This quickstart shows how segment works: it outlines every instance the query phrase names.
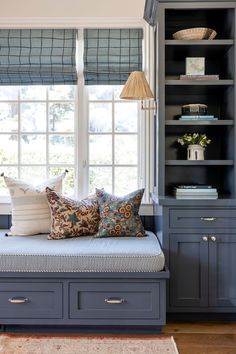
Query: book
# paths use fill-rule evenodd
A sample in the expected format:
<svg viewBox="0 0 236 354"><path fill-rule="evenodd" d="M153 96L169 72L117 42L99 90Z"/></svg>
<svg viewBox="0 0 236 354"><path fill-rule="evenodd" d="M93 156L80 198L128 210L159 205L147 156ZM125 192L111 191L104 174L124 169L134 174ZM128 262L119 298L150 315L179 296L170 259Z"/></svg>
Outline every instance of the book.
<svg viewBox="0 0 236 354"><path fill-rule="evenodd" d="M190 118L192 117L188 118L184 118L180 117L179 120L188 121L208 121L206 120L211 121L218 120L218 118L204 118L206 119L200 118Z"/></svg>
<svg viewBox="0 0 236 354"><path fill-rule="evenodd" d="M208 199L218 199L218 194L216 195L209 195L203 196L199 195L193 196L180 196L176 195L176 199L197 199L201 200Z"/></svg>
<svg viewBox="0 0 236 354"><path fill-rule="evenodd" d="M215 118L214 115L181 115L180 118L185 119L213 119Z"/></svg>
<svg viewBox="0 0 236 354"><path fill-rule="evenodd" d="M200 194L196 193L195 194L191 193L185 194L177 193L174 195L177 197L189 197L196 198L200 197L202 198L210 196L211 197L217 197L218 195L218 193L204 193L206 194L198 193Z"/></svg>
<svg viewBox="0 0 236 354"><path fill-rule="evenodd" d="M188 185L179 185L174 188L183 189L209 189L213 188L212 185L202 184L190 185L186 184Z"/></svg>
<svg viewBox="0 0 236 354"><path fill-rule="evenodd" d="M213 116L181 116L180 115L179 120L218 120L218 118Z"/></svg>
<svg viewBox="0 0 236 354"><path fill-rule="evenodd" d="M219 75L180 75L180 80L219 80Z"/></svg>
<svg viewBox="0 0 236 354"><path fill-rule="evenodd" d="M215 188L207 188L203 189L205 188L189 189L185 189L177 188L176 187L175 192L186 193L199 193L203 192L204 193L208 193L217 192L217 189Z"/></svg>
<svg viewBox="0 0 236 354"><path fill-rule="evenodd" d="M214 192L212 193L175 193L175 196L178 197L194 197L192 198L199 197L203 197L214 196L218 196L218 193Z"/></svg>
<svg viewBox="0 0 236 354"><path fill-rule="evenodd" d="M190 196L194 197L203 196L201 197L208 196L217 196L218 194L217 192L214 192L210 193L176 193L173 195L178 196Z"/></svg>

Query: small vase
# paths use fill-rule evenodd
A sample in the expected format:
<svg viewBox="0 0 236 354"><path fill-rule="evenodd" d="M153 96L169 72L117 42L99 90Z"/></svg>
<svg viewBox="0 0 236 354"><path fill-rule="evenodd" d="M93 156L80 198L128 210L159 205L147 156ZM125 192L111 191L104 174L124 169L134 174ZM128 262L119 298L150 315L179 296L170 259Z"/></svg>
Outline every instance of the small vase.
<svg viewBox="0 0 236 354"><path fill-rule="evenodd" d="M191 145L188 145L187 152L187 159L190 160L204 160L204 153L205 147L204 149L201 145L195 144Z"/></svg>

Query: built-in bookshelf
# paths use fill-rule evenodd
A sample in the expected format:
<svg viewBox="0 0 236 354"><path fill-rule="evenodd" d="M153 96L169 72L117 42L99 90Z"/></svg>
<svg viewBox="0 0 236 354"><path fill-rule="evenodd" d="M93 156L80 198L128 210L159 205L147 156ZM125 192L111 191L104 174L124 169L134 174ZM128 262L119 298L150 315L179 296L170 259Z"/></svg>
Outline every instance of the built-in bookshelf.
<svg viewBox="0 0 236 354"><path fill-rule="evenodd" d="M201 2L198 7L192 2L188 4L167 1L163 8L161 3L158 9L159 36L158 41L158 64L159 128L158 179L157 183L158 189L157 193L161 197L173 197L173 187L180 184L212 184L217 190L220 198L234 198L236 193L235 146L235 9L229 7L229 3L219 2ZM181 147L176 140L185 133L196 133L205 134L211 139L211 143L205 150L205 160L197 161L187 161L186 147ZM207 75L219 75L219 80L180 80L180 75L185 74L185 57L205 57L205 69ZM214 40L174 40L172 36L176 31L195 27L205 27L214 29L218 34ZM178 118L181 114L181 106L193 103L200 103L208 105L208 114L216 116L218 120L179 120Z"/></svg>

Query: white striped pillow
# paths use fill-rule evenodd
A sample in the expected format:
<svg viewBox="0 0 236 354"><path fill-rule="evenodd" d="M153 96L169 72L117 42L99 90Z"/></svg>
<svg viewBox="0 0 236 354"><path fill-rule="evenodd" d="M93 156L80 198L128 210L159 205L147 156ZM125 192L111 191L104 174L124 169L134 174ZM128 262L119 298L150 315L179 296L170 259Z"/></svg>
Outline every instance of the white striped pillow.
<svg viewBox="0 0 236 354"><path fill-rule="evenodd" d="M12 235L32 235L42 233L49 233L51 228L51 217L46 195L45 187L49 187L57 192L61 193L62 189L62 182L66 172L58 176L50 179L37 186L34 186L22 180L12 178L4 176L4 180L9 190L11 198L12 214L12 225L10 230Z"/></svg>

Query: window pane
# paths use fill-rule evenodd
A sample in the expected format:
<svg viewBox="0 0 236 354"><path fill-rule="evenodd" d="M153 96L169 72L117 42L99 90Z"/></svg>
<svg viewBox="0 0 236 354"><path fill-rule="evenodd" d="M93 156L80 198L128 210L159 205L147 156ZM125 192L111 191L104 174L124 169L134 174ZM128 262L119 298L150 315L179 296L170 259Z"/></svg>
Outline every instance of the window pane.
<svg viewBox="0 0 236 354"><path fill-rule="evenodd" d="M18 98L18 87L16 86L0 86L0 100L17 100Z"/></svg>
<svg viewBox="0 0 236 354"><path fill-rule="evenodd" d="M27 132L42 132L46 131L46 104L44 103L24 103L22 104L21 105L21 127L22 131Z"/></svg>
<svg viewBox="0 0 236 354"><path fill-rule="evenodd" d="M137 167L115 167L115 194L120 195L124 195L130 193L138 188L137 177Z"/></svg>
<svg viewBox="0 0 236 354"><path fill-rule="evenodd" d="M111 132L112 128L112 104L110 103L90 103L89 108L89 131L92 132Z"/></svg>
<svg viewBox="0 0 236 354"><path fill-rule="evenodd" d="M46 166L34 166L33 168L29 166L24 166L20 168L20 177L25 180L32 184L39 184L46 180L46 175L47 177L46 170Z"/></svg>
<svg viewBox="0 0 236 354"><path fill-rule="evenodd" d="M49 130L51 131L70 132L74 130L74 103L54 103L49 105Z"/></svg>
<svg viewBox="0 0 236 354"><path fill-rule="evenodd" d="M0 103L0 131L3 132L17 132L18 128L18 107L17 103Z"/></svg>
<svg viewBox="0 0 236 354"><path fill-rule="evenodd" d="M5 168L1 167L1 173L4 172L5 176L8 176L14 178L18 178L18 172L17 167L10 167L7 166L3 167ZM10 196L8 188L6 186L3 178L0 178L0 195L3 196Z"/></svg>
<svg viewBox="0 0 236 354"><path fill-rule="evenodd" d="M114 87L114 99L116 100L120 100L120 97L119 97L122 90L124 86L122 85L118 85Z"/></svg>
<svg viewBox="0 0 236 354"><path fill-rule="evenodd" d="M89 142L89 163L92 164L111 164L112 162L112 136L108 135L101 135L97 136L93 135L90 135Z"/></svg>
<svg viewBox="0 0 236 354"><path fill-rule="evenodd" d="M89 96L89 100L111 100L112 98L112 86L96 85L98 86L89 86L88 89Z"/></svg>
<svg viewBox="0 0 236 354"><path fill-rule="evenodd" d="M74 168L71 168L60 166L57 167L51 167L49 171L50 173L50 177L58 176L66 170L68 170L68 174L67 172L66 175L63 181L63 194L73 197L75 194L75 189L74 191L75 183L75 173Z"/></svg>
<svg viewBox="0 0 236 354"><path fill-rule="evenodd" d="M49 140L49 162L52 164L73 164L74 162L74 137L71 135L50 135Z"/></svg>
<svg viewBox="0 0 236 354"><path fill-rule="evenodd" d="M95 188L100 188L98 189L104 188L107 192L112 193L112 168L110 167L90 167L89 170L89 192L90 194L95 193Z"/></svg>
<svg viewBox="0 0 236 354"><path fill-rule="evenodd" d="M133 102L132 103L128 102L130 103L115 103L115 131L120 132L137 132L137 126L138 116L137 103Z"/></svg>
<svg viewBox="0 0 236 354"><path fill-rule="evenodd" d="M18 140L17 135L13 135L3 134L0 137L0 164L16 164L18 161Z"/></svg>
<svg viewBox="0 0 236 354"><path fill-rule="evenodd" d="M43 135L29 135L25 134L21 136L21 162L24 164L45 164L46 162L46 137Z"/></svg>
<svg viewBox="0 0 236 354"><path fill-rule="evenodd" d="M46 86L36 86L32 85L30 86L21 86L20 89L20 98L23 100L45 100L46 98Z"/></svg>
<svg viewBox="0 0 236 354"><path fill-rule="evenodd" d="M138 160L137 151L137 135L116 135L115 138L115 163L118 164L137 164Z"/></svg>
<svg viewBox="0 0 236 354"><path fill-rule="evenodd" d="M76 86L72 85L56 85L54 86L49 86L48 92L49 94L49 100L72 100L75 98Z"/></svg>

